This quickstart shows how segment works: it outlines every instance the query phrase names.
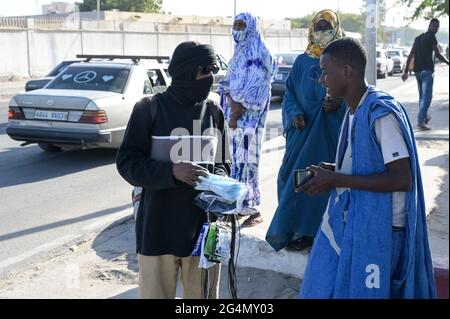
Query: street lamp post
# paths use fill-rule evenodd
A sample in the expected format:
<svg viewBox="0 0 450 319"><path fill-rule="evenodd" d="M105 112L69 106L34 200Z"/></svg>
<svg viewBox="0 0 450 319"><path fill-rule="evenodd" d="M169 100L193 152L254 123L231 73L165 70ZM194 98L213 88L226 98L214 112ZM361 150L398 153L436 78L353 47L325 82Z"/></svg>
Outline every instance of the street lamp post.
<svg viewBox="0 0 450 319"><path fill-rule="evenodd" d="M365 23L366 31L365 29L366 39L367 61L366 72L366 78L370 85L376 85L376 77L377 73L376 64L376 52L377 30L377 0L366 0L366 19Z"/></svg>
<svg viewBox="0 0 450 319"><path fill-rule="evenodd" d="M236 17L237 12L236 9L236 0L234 0L234 13L233 18Z"/></svg>
<svg viewBox="0 0 450 319"><path fill-rule="evenodd" d="M100 0L97 0L97 21L100 20Z"/></svg>

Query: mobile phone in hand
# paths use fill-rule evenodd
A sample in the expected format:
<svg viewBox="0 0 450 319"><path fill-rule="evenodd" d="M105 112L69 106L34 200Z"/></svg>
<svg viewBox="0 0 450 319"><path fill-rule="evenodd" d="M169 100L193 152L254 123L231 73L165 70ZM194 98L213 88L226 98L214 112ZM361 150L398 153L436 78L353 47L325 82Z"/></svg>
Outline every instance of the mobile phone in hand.
<svg viewBox="0 0 450 319"><path fill-rule="evenodd" d="M299 169L293 171L294 177L294 187L296 188L300 186L305 183L313 177L313 173L310 171L306 169Z"/></svg>

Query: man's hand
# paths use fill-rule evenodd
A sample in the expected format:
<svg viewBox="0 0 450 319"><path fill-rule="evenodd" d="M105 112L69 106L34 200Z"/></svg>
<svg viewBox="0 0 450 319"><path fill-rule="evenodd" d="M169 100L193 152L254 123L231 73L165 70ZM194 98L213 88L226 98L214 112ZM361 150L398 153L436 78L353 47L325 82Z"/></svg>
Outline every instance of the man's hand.
<svg viewBox="0 0 450 319"><path fill-rule="evenodd" d="M297 188L296 187L296 192L304 192L310 196L329 191L330 189L334 187L334 175L335 173L329 170L315 165L312 165L307 168L313 173L313 177L308 181Z"/></svg>
<svg viewBox="0 0 450 319"><path fill-rule="evenodd" d="M208 171L204 168L200 166L190 162L181 162L179 163L175 163L172 168L173 174L176 179L192 186L196 186L196 184L200 181L199 177L201 176L208 177Z"/></svg>
<svg viewBox="0 0 450 319"><path fill-rule="evenodd" d="M327 170L332 171L334 172L335 170L335 164L333 163L328 163L322 162L318 164L319 167Z"/></svg>
<svg viewBox="0 0 450 319"><path fill-rule="evenodd" d="M292 125L298 129L304 129L306 125L304 117L301 115L296 115L298 116L294 116Z"/></svg>
<svg viewBox="0 0 450 319"><path fill-rule="evenodd" d="M408 79L408 72L405 71L402 75L402 80L405 81Z"/></svg>
<svg viewBox="0 0 450 319"><path fill-rule="evenodd" d="M323 104L323 111L326 112L334 112L338 110L341 104L342 100L338 98L325 98Z"/></svg>

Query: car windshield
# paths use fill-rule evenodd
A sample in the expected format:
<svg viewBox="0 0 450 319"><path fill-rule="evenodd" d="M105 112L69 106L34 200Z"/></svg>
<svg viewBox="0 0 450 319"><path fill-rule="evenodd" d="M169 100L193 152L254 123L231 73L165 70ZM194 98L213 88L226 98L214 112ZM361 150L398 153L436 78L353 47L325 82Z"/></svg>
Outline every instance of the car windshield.
<svg viewBox="0 0 450 319"><path fill-rule="evenodd" d="M84 90L88 90L109 91L118 93L122 93L128 78L129 70L121 68L93 67L69 66L46 87L48 89L61 89Z"/></svg>
<svg viewBox="0 0 450 319"><path fill-rule="evenodd" d="M388 57L389 57L391 58L396 56L399 57L400 55L399 51L387 51Z"/></svg>
<svg viewBox="0 0 450 319"><path fill-rule="evenodd" d="M277 54L276 56L280 65L287 65L292 66L294 63L297 56L297 54Z"/></svg>
<svg viewBox="0 0 450 319"><path fill-rule="evenodd" d="M57 65L47 76L50 77L55 77L63 71L66 67L75 62L76 61L64 61Z"/></svg>

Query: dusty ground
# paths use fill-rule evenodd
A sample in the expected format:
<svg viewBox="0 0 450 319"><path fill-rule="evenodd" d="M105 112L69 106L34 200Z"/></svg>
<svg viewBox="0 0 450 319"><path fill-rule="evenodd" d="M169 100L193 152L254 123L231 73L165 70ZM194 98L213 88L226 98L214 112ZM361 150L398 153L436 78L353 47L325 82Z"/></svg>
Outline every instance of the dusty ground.
<svg viewBox="0 0 450 319"><path fill-rule="evenodd" d="M105 231L90 240L82 242L69 248L59 256L42 262L26 271L16 275L12 275L0 281L0 298L138 298L137 287L138 279L136 254L134 252L134 241L133 220L128 219ZM238 298L253 298L262 299L269 298L297 298L299 289L299 279L279 273L251 268L237 268ZM225 299L229 298L227 266L223 264L220 288L220 296Z"/></svg>

